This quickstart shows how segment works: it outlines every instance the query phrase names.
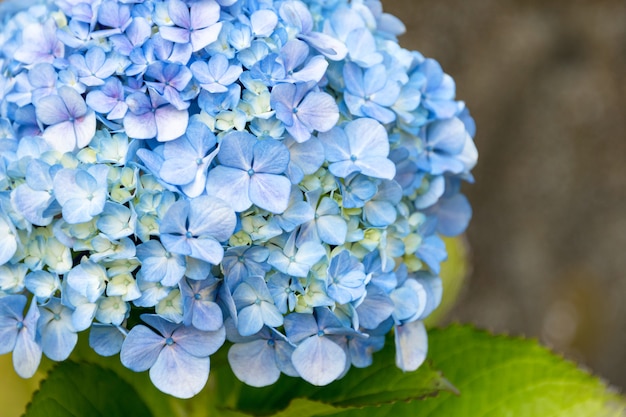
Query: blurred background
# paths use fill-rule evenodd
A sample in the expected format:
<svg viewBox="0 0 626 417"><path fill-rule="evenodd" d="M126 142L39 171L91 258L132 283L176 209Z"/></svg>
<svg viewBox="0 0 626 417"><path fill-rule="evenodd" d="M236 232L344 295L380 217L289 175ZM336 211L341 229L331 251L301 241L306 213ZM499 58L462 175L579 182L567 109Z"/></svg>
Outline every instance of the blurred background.
<svg viewBox="0 0 626 417"><path fill-rule="evenodd" d="M534 337L566 356L588 367L617 387L626 388L626 0L553 0L548 2L523 0L441 0L437 1L383 0L384 10L399 17L407 24L407 32L400 40L403 46L438 60L457 83L457 97L466 102L478 125L476 141L480 154L475 184L464 187L475 211L467 236L472 252L473 272L449 321L471 322L497 332Z"/></svg>

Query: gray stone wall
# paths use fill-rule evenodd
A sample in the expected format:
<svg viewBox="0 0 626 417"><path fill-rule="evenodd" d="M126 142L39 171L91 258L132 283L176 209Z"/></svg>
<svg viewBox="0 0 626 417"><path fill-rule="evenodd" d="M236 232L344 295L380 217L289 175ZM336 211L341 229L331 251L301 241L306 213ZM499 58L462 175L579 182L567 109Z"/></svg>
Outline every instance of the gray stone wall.
<svg viewBox="0 0 626 417"><path fill-rule="evenodd" d="M589 367L615 385L626 388L626 4L623 0L585 1L455 0L424 1L410 0L383 0L384 10L402 18L408 29L400 44L441 61L443 68L457 80L457 96L467 103L478 125L476 141L480 154L475 185L464 187L474 207L474 218L467 233L473 252L474 271L459 306L450 319L474 323L494 330L537 337L546 344Z"/></svg>

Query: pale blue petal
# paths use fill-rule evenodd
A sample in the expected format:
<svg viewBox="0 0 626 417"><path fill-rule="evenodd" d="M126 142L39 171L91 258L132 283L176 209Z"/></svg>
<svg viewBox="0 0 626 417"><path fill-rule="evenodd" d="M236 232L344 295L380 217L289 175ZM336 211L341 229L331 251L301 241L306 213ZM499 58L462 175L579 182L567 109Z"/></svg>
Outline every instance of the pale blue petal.
<svg viewBox="0 0 626 417"><path fill-rule="evenodd" d="M419 321L414 321L400 326L396 326L395 331L396 357L396 365L404 371L413 371L420 367L426 358L428 345L427 340L427 334L423 322Z"/></svg>
<svg viewBox="0 0 626 417"><path fill-rule="evenodd" d="M328 131L334 127L339 119L339 109L333 97L326 93L320 92L311 92L303 99L298 108L297 118L312 130L316 130L320 132L324 132Z"/></svg>
<svg viewBox="0 0 626 417"><path fill-rule="evenodd" d="M366 204L364 208L364 213L365 217L370 224L375 227L384 227L390 225L396 220L397 214L396 207L391 202L383 200L384 201L371 201Z"/></svg>
<svg viewBox="0 0 626 417"><path fill-rule="evenodd" d="M71 318L69 315L68 317L70 321L69 323L59 320L52 319L41 332L41 344L43 352L46 356L55 361L62 361L68 358L76 345L78 340L78 336L71 325Z"/></svg>
<svg viewBox="0 0 626 417"><path fill-rule="evenodd" d="M172 337L175 343L187 353L190 355L197 357L204 357L215 353L223 344L225 340L225 328L222 326L214 331L201 331L192 327L180 326L173 332Z"/></svg>
<svg viewBox="0 0 626 417"><path fill-rule="evenodd" d="M157 140L163 142L173 140L184 135L187 128L189 118L189 114L187 110L179 110L170 105L166 105L157 109L154 114L155 123L157 132Z"/></svg>
<svg viewBox="0 0 626 417"><path fill-rule="evenodd" d="M254 334L258 332L262 328L264 324L262 315L259 306L253 304L249 306L242 309L238 312L238 323L237 328L239 332L242 336L249 336Z"/></svg>
<svg viewBox="0 0 626 417"><path fill-rule="evenodd" d="M359 319L359 324L366 329L375 329L384 321L390 317L394 309L394 306L392 301L386 293L376 285L370 284L367 288L367 295L365 298L356 308Z"/></svg>
<svg viewBox="0 0 626 417"><path fill-rule="evenodd" d="M208 262L214 265L219 265L223 257L224 250L221 244L211 237L202 237L194 239L188 239L188 243L190 250L189 256Z"/></svg>
<svg viewBox="0 0 626 417"><path fill-rule="evenodd" d="M171 184L178 185L184 185L193 181L197 172L197 166L194 160L190 160L181 158L173 158L171 159L166 159L161 166L159 173L160 177L165 181Z"/></svg>
<svg viewBox="0 0 626 417"><path fill-rule="evenodd" d="M246 171L250 169L253 156L253 150L254 146L257 142L256 138L250 134L245 132L230 132L223 137L220 146L220 150L218 154L218 160L222 165Z"/></svg>
<svg viewBox="0 0 626 417"><path fill-rule="evenodd" d="M94 323L90 329L89 342L90 347L97 353L102 356L107 357L115 355L119 353L125 338L123 333L115 326L105 325Z"/></svg>
<svg viewBox="0 0 626 417"><path fill-rule="evenodd" d="M331 245L342 245L345 241L347 235L348 227L346 221L341 216L331 215L325 215L318 218L316 222L317 224L317 229L320 239L324 242Z"/></svg>
<svg viewBox="0 0 626 417"><path fill-rule="evenodd" d="M175 344L173 345L164 347L149 372L150 378L154 385L161 391L172 396L185 399L190 398L200 392L207 382L210 369L210 357L198 358L187 353L180 347Z"/></svg>
<svg viewBox="0 0 626 417"><path fill-rule="evenodd" d="M189 201L183 200L179 200L170 207L160 225L159 229L161 233L185 234L187 232L186 221L188 217L190 209Z"/></svg>
<svg viewBox="0 0 626 417"><path fill-rule="evenodd" d="M41 348L34 339L34 334L32 335L24 328L19 333L16 341L12 359L15 371L21 378L29 378L33 376L37 370L41 360L42 352Z"/></svg>
<svg viewBox="0 0 626 417"><path fill-rule="evenodd" d="M147 327L142 325L137 325L130 330L122 346L120 354L120 360L124 366L136 372L144 371L152 367L155 363L165 344L165 339L161 336L155 333Z"/></svg>
<svg viewBox="0 0 626 417"><path fill-rule="evenodd" d="M312 384L318 386L328 385L342 375L346 366L347 355L342 348L328 338L323 336L313 336L304 340L294 351L292 357L292 361L295 368L303 379Z"/></svg>
<svg viewBox="0 0 626 417"><path fill-rule="evenodd" d="M256 173L281 174L286 171L290 156L289 151L285 145L278 141L271 139L267 139L257 143L254 147L253 154L253 162L252 167Z"/></svg>
<svg viewBox="0 0 626 417"><path fill-rule="evenodd" d="M310 336L317 335L319 329L314 316L310 314L298 313L292 313L285 317L284 322L284 326L287 337L293 343L299 343Z"/></svg>
<svg viewBox="0 0 626 417"><path fill-rule="evenodd" d="M233 168L225 166L218 166L209 171L206 189L209 196L213 195L220 198L225 201L228 201L236 212L241 212L249 208L252 204L248 195L250 186L250 176L247 172L237 168Z"/></svg>
<svg viewBox="0 0 626 417"><path fill-rule="evenodd" d="M259 207L277 214L283 213L287 209L291 190L291 183L288 178L279 175L256 173L251 178L250 183L249 196L251 201Z"/></svg>
<svg viewBox="0 0 626 417"><path fill-rule="evenodd" d="M221 310L215 302L207 301L195 301L193 307L192 319L191 324L197 329L205 331L217 331L223 324L223 315Z"/></svg>
<svg viewBox="0 0 626 417"><path fill-rule="evenodd" d="M327 132L322 132L317 135L323 145L326 158L329 162L336 162L349 160L351 155L349 140L343 129L336 127Z"/></svg>
<svg viewBox="0 0 626 417"><path fill-rule="evenodd" d="M268 340L260 339L246 343L239 343L235 344L229 349L228 356L229 363L237 378L249 385L256 387L261 387L270 385L277 381L280 375L280 371L277 366L275 358L274 348L270 345Z"/></svg>
<svg viewBox="0 0 626 417"><path fill-rule="evenodd" d="M436 213L438 221L437 226L437 231L445 236L456 236L462 233L467 227L472 216L472 211L471 206L465 196L461 194L458 194L453 197L441 200Z"/></svg>
<svg viewBox="0 0 626 417"><path fill-rule="evenodd" d="M225 201L207 196L202 196L192 200L190 205L188 230L195 236L202 236L207 235L212 237L219 241L225 241L231 236L235 228L237 220L233 209Z"/></svg>

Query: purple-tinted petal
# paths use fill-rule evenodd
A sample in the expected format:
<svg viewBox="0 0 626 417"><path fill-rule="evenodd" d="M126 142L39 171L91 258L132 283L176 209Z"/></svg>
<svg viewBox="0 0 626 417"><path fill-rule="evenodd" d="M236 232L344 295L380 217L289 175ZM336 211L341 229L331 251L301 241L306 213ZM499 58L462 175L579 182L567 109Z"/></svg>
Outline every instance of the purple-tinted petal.
<svg viewBox="0 0 626 417"><path fill-rule="evenodd" d="M36 110L37 119L47 125L54 125L68 120L70 116L69 117L68 111L61 97L57 95L52 95L41 98L37 103Z"/></svg>
<svg viewBox="0 0 626 417"><path fill-rule="evenodd" d="M321 92L310 92L298 106L299 110L297 116L300 120L312 129L322 132L326 132L334 127L339 119L339 109L333 98L329 94Z"/></svg>
<svg viewBox="0 0 626 417"><path fill-rule="evenodd" d="M77 147L81 149L87 146L91 141L95 134L96 130L96 119L94 111L89 111L88 113L81 117L75 119L73 124L76 138L76 143Z"/></svg>
<svg viewBox="0 0 626 417"><path fill-rule="evenodd" d="M189 114L187 110L179 110L170 105L166 105L157 109L154 116L157 132L157 140L161 142L173 140L185 134L188 124Z"/></svg>
<svg viewBox="0 0 626 417"><path fill-rule="evenodd" d="M220 32L222 28L222 23L220 22L203 29L195 30L190 33L190 38L193 49L194 52L198 51L205 47L214 42L218 39Z"/></svg>
<svg viewBox="0 0 626 417"><path fill-rule="evenodd" d="M129 111L124 118L123 124L126 134L132 139L150 139L157 136L157 126L154 113L148 112L138 115Z"/></svg>

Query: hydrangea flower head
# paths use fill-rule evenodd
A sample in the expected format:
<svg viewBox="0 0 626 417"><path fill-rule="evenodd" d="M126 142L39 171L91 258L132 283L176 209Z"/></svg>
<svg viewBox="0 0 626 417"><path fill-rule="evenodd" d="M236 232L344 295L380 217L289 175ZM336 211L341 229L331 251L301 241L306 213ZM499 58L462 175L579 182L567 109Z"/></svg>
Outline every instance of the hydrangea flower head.
<svg viewBox="0 0 626 417"><path fill-rule="evenodd" d="M441 302L440 263L447 258L442 238L464 232L472 210L460 190L461 181L474 181L470 172L476 163L475 126L463 102L455 101L455 84L436 61L400 47L396 38L404 29L398 20L382 12L379 0L203 0L107 0L87 5L58 0L7 1L0 8L0 354L12 352L17 374L32 377L43 355L55 361L65 360L74 349L80 332L88 332L91 347L102 356L120 355L121 363L133 371L148 371L157 389L185 399L204 389L210 370L210 355L224 348L235 375L250 386L270 386L283 374L323 386L343 376L352 367L370 366L373 352L383 348L386 333L394 331L397 366L408 372L421 366L427 351L427 335L423 321Z"/></svg>

